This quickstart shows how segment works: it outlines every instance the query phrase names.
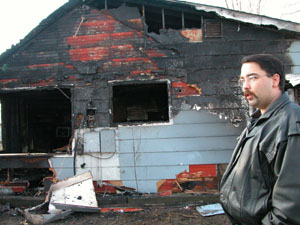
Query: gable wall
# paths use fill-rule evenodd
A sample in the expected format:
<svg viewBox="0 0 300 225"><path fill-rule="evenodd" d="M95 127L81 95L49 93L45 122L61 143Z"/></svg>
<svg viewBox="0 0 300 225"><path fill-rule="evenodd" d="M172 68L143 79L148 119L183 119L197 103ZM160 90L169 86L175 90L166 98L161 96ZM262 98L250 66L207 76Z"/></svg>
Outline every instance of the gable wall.
<svg viewBox="0 0 300 225"><path fill-rule="evenodd" d="M205 164L222 164L228 162L237 137L244 126L247 108L241 95L241 91L237 84L241 57L252 53L272 53L284 60L288 71L294 65L287 55L287 50L295 38L291 35L269 29L257 27L227 20L222 20L223 34L222 38L203 38L203 42L191 43L176 30L170 30L157 34L145 34L141 17L136 9L127 8L126 19L122 20L120 14L126 12L126 7L118 10L98 10L84 5L68 13L39 34L22 49L2 65L0 84L2 91L19 87L27 88L60 87L69 87L72 91L72 109L73 125L76 129L87 127L76 127L76 118L79 113L85 114L91 100L96 108L95 130L86 129L82 132L100 132L104 128L115 129L116 154L100 153L78 155L76 161L77 174L91 169L95 180L122 180L124 185L133 187L143 192L153 192L157 190L156 183L162 179L174 179L178 173L189 170L190 165ZM111 108L112 86L115 81L146 81L168 80L170 88L170 102L171 118L169 123L144 126L114 126L111 121ZM72 175L72 165L64 165L59 179ZM61 170L61 157L53 157L51 162L57 170ZM63 162L71 162L72 155L67 157ZM80 143L80 148L84 153L84 143Z"/></svg>

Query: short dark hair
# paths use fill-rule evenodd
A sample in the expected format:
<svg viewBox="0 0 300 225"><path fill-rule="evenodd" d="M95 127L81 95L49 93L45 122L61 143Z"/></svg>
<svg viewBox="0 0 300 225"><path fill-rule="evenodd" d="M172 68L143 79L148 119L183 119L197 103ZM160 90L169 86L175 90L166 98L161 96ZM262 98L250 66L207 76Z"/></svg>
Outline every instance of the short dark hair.
<svg viewBox="0 0 300 225"><path fill-rule="evenodd" d="M283 64L280 60L272 55L266 54L253 54L255 55L251 55L243 57L241 64L253 62L259 64L261 68L267 72L267 76L271 77L276 73L280 75L280 80L279 87L282 92L284 92L285 82L285 72Z"/></svg>

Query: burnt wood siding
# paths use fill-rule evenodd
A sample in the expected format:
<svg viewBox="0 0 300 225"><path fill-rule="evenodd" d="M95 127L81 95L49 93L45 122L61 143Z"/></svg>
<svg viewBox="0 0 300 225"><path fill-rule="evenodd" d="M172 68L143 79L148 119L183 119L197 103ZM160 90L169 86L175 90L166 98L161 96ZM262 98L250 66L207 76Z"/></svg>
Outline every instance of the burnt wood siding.
<svg viewBox="0 0 300 225"><path fill-rule="evenodd" d="M168 79L172 82L182 81L188 84L193 84L202 90L201 98L194 96L177 96L178 88L173 86L172 97L173 111L174 115L178 112L181 102L186 101L192 105L197 104L218 111L228 108L233 111L225 113L231 118L244 117L236 112L243 105L240 98L241 92L237 84L241 57L255 53L270 53L278 56L285 61L288 72L292 65L285 53L296 36L285 32L278 31L270 27L261 27L222 19L223 37L219 38L206 38L200 43L190 43L175 30L169 30L158 35L145 34L142 20L137 9L123 6L118 9L102 10L83 5L69 12L39 33L4 63L6 68L0 72L0 86L8 88L18 87L65 86L71 85L74 89L74 114L85 111L84 102L88 98L95 101L98 109L97 116L101 121L96 122L101 126L109 124L108 110L109 106L109 88L101 88L108 80L145 80ZM98 89L98 83L102 92L91 91L80 98L81 90L77 88ZM177 34L171 36L167 33ZM124 15L127 10L128 14Z"/></svg>

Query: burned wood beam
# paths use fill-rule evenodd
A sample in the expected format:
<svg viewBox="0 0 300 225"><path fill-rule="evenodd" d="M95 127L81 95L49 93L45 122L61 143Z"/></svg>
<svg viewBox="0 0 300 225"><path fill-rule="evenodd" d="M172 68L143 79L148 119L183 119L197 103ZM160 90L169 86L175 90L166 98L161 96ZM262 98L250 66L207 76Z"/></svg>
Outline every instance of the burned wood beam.
<svg viewBox="0 0 300 225"><path fill-rule="evenodd" d="M4 169L11 168L49 168L51 167L48 160L48 159L53 156L46 154L42 156L37 156L30 154L4 154L0 154L0 168Z"/></svg>

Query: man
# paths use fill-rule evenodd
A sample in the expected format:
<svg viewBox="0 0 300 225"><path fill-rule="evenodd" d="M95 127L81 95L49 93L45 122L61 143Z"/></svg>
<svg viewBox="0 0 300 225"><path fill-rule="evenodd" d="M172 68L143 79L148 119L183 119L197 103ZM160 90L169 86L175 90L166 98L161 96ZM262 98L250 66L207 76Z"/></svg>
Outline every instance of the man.
<svg viewBox="0 0 300 225"><path fill-rule="evenodd" d="M288 95L284 93L285 77L283 65L278 59L270 55L264 55L261 54L244 57L242 61L240 80L245 97L251 106L258 109L251 117L251 120L239 138L237 145L233 153L232 158L222 178L220 196L221 204L231 220L233 224L249 225L264 224L286 224L290 225L300 224L300 107L296 104L290 101Z"/></svg>

